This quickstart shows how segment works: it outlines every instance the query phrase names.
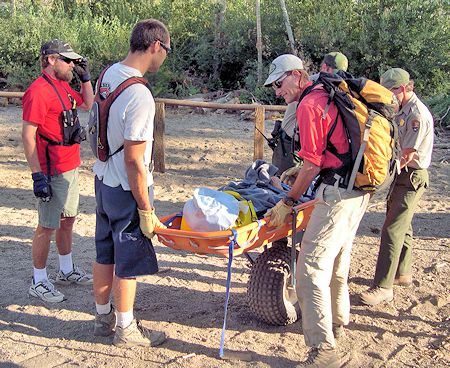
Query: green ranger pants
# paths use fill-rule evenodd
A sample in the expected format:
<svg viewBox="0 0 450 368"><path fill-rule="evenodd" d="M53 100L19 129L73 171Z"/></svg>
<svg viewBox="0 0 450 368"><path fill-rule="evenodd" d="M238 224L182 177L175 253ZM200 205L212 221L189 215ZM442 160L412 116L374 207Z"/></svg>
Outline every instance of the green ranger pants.
<svg viewBox="0 0 450 368"><path fill-rule="evenodd" d="M387 209L386 218L383 227L381 237L380 250L378 256L373 286L379 286L385 288L392 288L395 276L411 275L413 237L412 220L415 210L419 201L429 184L429 178L427 169L414 169L408 168L408 173L403 169L392 185L387 204Z"/></svg>

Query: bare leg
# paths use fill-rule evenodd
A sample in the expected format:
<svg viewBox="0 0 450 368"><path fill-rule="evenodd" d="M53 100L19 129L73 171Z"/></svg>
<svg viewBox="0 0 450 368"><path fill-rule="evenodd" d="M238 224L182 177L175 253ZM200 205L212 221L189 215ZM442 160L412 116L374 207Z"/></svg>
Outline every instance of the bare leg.
<svg viewBox="0 0 450 368"><path fill-rule="evenodd" d="M55 238L58 251L59 255L66 255L70 253L72 248L72 244L73 226L75 221L75 217L61 217L60 224L60 228L56 230Z"/></svg>
<svg viewBox="0 0 450 368"><path fill-rule="evenodd" d="M54 231L54 229L45 228L38 225L32 243L32 252L33 264L35 268L41 269L45 268L49 252L50 244L51 237Z"/></svg>
<svg viewBox="0 0 450 368"><path fill-rule="evenodd" d="M114 297L116 308L118 312L127 312L133 309L136 291L136 283L137 285L136 279L126 279L115 276L114 279Z"/></svg>
<svg viewBox="0 0 450 368"><path fill-rule="evenodd" d="M95 300L97 304L103 305L108 303L110 299L110 296L113 284L114 265L108 265L100 264L94 261L93 268L93 285Z"/></svg>

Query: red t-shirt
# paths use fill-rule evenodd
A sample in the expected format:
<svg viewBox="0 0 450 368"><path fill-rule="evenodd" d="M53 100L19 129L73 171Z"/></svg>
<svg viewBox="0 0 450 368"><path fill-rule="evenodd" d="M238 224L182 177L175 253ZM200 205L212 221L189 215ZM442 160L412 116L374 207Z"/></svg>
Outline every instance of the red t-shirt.
<svg viewBox="0 0 450 368"><path fill-rule="evenodd" d="M300 140L301 148L299 152L299 156L304 159L323 169L328 168L339 168L343 163L334 155L326 150L327 142L327 135L331 128L336 118L338 112L336 107L332 102L329 108L327 115L322 119L323 114L328 98L328 93L320 87L316 87L315 89L302 99L297 109L296 114L300 135ZM330 138L330 142L334 145L338 153L346 153L349 149L349 144L341 118L339 116L338 121L334 131Z"/></svg>
<svg viewBox="0 0 450 368"><path fill-rule="evenodd" d="M22 99L23 109L23 120L37 126L37 132L36 137L38 157L42 171L47 175L47 163L45 151L48 143L38 135L40 134L50 139L58 142L63 140L63 130L60 118L63 107L56 93L50 84L41 76L34 81L26 91ZM49 146L51 170L51 174L67 172L80 166L81 162L80 157L80 144L75 144L70 146ZM68 111L72 106L68 94L69 94L75 99L77 106L81 105L83 101L81 94L71 88L67 82L55 79L46 74L53 83L58 91Z"/></svg>

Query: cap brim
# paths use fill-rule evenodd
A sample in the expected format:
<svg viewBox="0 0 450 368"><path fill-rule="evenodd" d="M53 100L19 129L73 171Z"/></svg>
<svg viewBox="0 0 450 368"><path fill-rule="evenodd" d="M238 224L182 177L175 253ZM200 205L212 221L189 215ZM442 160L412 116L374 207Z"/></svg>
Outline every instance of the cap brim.
<svg viewBox="0 0 450 368"><path fill-rule="evenodd" d="M69 59L75 60L84 58L82 56L74 52L61 52L59 54Z"/></svg>
<svg viewBox="0 0 450 368"><path fill-rule="evenodd" d="M264 86L267 87L271 86L273 82L277 81L278 79L282 77L285 72L286 71L282 71L278 72L275 72L269 75L267 79L264 83Z"/></svg>

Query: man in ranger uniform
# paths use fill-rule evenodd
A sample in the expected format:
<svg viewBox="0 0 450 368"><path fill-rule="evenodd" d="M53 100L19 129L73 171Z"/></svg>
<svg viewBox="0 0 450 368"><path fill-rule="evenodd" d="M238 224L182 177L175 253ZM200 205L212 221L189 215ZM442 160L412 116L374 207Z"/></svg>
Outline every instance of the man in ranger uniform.
<svg viewBox="0 0 450 368"><path fill-rule="evenodd" d="M367 305L375 305L393 299L393 285L408 287L412 285L412 258L413 238L412 219L418 203L429 184L428 168L431 162L432 150L434 136L433 119L429 110L418 98L414 91L414 82L405 70L398 68L393 68L385 72L381 77L380 83L395 94L402 108L396 117L396 121L399 127L399 135L402 152L400 165L401 171L391 186L390 193L387 204L386 218L382 230L380 248L372 287L360 295L362 302Z"/></svg>

